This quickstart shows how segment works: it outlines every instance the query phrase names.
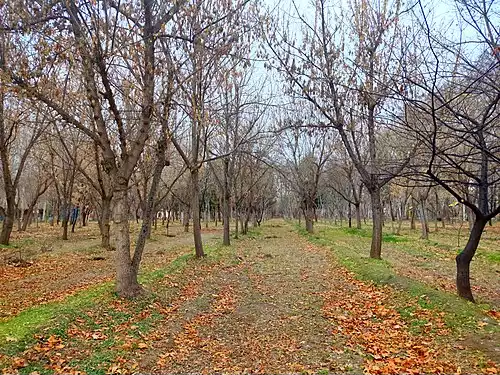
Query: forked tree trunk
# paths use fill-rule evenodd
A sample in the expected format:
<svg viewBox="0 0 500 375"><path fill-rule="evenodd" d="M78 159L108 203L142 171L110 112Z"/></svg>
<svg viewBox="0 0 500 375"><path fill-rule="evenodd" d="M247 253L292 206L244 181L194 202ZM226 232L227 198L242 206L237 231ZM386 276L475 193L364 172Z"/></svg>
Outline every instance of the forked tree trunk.
<svg viewBox="0 0 500 375"><path fill-rule="evenodd" d="M459 296L472 302L475 302L471 289L470 280L470 264L478 247L484 228L487 224L487 220L483 218L478 218L476 217L474 221L472 229L470 233L468 241L463 251L456 256L456 264L457 268L456 283Z"/></svg>
<svg viewBox="0 0 500 375"><path fill-rule="evenodd" d="M372 207L372 218L373 222L372 235L372 239L370 253L370 258L377 259L381 259L382 235L382 224L383 216L381 200L380 195L380 188L376 187L369 190L371 199Z"/></svg>
<svg viewBox="0 0 500 375"><path fill-rule="evenodd" d="M166 163L166 146L164 146L166 140L163 140L163 142L159 142L156 156L157 160L155 166L152 180L149 192L148 192L144 206L143 219L141 227L134 251L132 262L132 264L135 274L137 275L144 250L146 241L150 237L152 221L155 219L155 196L156 196L162 172Z"/></svg>

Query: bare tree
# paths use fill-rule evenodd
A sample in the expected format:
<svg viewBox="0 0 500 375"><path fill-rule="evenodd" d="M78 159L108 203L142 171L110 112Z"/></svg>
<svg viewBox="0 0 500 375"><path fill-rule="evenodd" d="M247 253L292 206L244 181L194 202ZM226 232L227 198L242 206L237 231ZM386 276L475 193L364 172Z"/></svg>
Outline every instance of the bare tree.
<svg viewBox="0 0 500 375"><path fill-rule="evenodd" d="M335 14L335 8L326 0L318 0L314 7L314 18L303 16L295 5L295 13L302 27L300 36L296 37L291 30L274 29L270 36L268 44L276 62L276 66L286 79L292 92L312 104L325 121L314 126L337 131L371 199L373 227L370 257L381 258L383 212L380 189L403 170L411 158L411 151L402 159L380 157L379 130L390 131L390 122L385 112L392 89L392 80L397 71L395 52L399 34L400 1L380 3L368 0L353 1L348 9L340 8L341 16ZM353 19L352 25L347 25L342 19Z"/></svg>
<svg viewBox="0 0 500 375"><path fill-rule="evenodd" d="M306 129L303 122L310 123L315 121L314 116L310 118L291 120L292 123L287 124L281 127L288 129L281 132L283 146L282 150L284 158L282 169L282 174L290 181L290 185L298 196L300 203L300 207L305 219L306 229L309 233L313 233L313 224L316 217L316 212L320 183L325 171L325 166L332 154L331 145L332 141L328 136L326 131L317 129L315 130Z"/></svg>
<svg viewBox="0 0 500 375"><path fill-rule="evenodd" d="M498 5L482 0L455 1L457 11L456 17L465 28L456 34L460 38L450 39L431 23L431 18L422 3L418 3L416 18L426 38L418 50L408 49L404 60L405 67L404 76L407 87L402 93L413 114L412 121L407 123L408 128L427 148L427 160L426 174L434 182L441 186L472 213L473 223L466 247L456 256L457 274L456 280L458 295L474 302L470 284L470 263L478 247L485 226L489 220L500 213L500 205L490 205L490 196L500 180L498 171L500 142L499 126L500 80L500 52L499 48L500 32L495 20L498 14ZM467 48L472 42L477 48Z"/></svg>
<svg viewBox="0 0 500 375"><path fill-rule="evenodd" d="M78 59L78 64L68 65L64 55L56 73L71 76L73 82L80 81L85 91L83 96L86 103L85 116L73 112L60 89L52 92L43 89L35 83L57 87L57 75L51 71L43 79L26 77L21 70L13 66L6 69L13 82L28 95L41 101L63 121L74 126L96 143L102 152L102 164L111 181L114 203L113 218L116 230L117 291L122 296L134 296L142 291L137 281L137 275L142 255L142 248L130 255L130 240L128 203L129 183L131 176L153 127L153 117L155 94L155 76L156 72L155 51L157 36L160 30L172 20L187 1L179 1L170 7L155 8L154 0L146 0L140 4L135 2L131 7L103 2L82 4L72 1L57 3L44 9L53 16L39 28L27 32L38 33L36 38L51 46L52 61L62 57L56 52L68 48ZM63 26L59 30L70 30L64 40L44 33L53 33L54 21ZM125 96L134 98L133 102L125 100ZM122 45L129 45L132 49L123 49ZM120 25L129 25L125 29Z"/></svg>

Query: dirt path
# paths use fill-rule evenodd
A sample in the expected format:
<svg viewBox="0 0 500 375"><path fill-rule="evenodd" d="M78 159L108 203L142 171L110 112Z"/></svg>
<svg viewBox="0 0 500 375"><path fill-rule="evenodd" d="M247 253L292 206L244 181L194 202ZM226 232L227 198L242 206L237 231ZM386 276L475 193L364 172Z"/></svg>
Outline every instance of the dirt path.
<svg viewBox="0 0 500 375"><path fill-rule="evenodd" d="M265 229L265 236L247 239L238 244L235 256L238 264L215 267L195 282L196 292L177 309L175 314L170 314L155 332L153 346L137 365L141 372L168 373L247 373L350 372L360 373L364 370L373 373L428 372L458 372L462 369L472 369L475 365L466 358L457 359L453 347L436 343L435 336L448 334L442 321L426 311L415 310L416 316L428 318L435 334L428 329L424 338L411 334L409 328L391 303L392 291L388 288L381 289L355 280L352 275L334 263L329 251L312 246L286 226L276 225Z"/></svg>
<svg viewBox="0 0 500 375"><path fill-rule="evenodd" d="M7 354L3 360L8 369L43 369L63 373L231 373L368 373L377 374L418 373L498 373L498 366L462 342L457 346L440 315L417 304L398 305L397 292L389 287L379 287L360 281L338 264L326 247L313 246L286 224L274 222L238 241L230 248L214 248L207 259L190 259L185 267L167 275L148 287L152 293L147 298L130 301L115 299L82 312L62 330L37 337L37 342L12 358ZM412 317L403 319L400 310L405 310ZM412 325L413 321L420 323L418 332Z"/></svg>
<svg viewBox="0 0 500 375"><path fill-rule="evenodd" d="M339 371L350 369L359 369L360 359L358 355L340 356L331 349L335 346L342 347L343 341L330 334L331 326L322 316L323 293L329 285L328 262L322 252L308 252L306 242L285 227L274 227L269 230L271 238L246 239L238 244L236 255L239 264L215 269L204 279L197 297L182 308L183 313L165 328L166 336L155 344L153 356L158 356L157 360L144 363L146 372L245 372L274 373L298 372L308 369Z"/></svg>

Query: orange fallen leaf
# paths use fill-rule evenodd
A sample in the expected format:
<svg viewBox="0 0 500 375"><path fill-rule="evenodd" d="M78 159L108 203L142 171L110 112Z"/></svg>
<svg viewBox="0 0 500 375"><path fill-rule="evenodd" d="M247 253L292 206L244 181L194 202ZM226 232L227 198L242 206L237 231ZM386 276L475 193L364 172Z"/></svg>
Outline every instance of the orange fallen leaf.
<svg viewBox="0 0 500 375"><path fill-rule="evenodd" d="M28 366L28 362L23 358L17 357L13 359L13 367L16 369L23 368L27 366Z"/></svg>

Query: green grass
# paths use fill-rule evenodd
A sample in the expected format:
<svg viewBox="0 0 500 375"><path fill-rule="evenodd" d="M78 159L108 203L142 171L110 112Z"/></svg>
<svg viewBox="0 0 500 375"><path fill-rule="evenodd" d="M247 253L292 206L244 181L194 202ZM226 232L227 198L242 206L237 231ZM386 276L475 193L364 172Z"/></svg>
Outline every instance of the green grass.
<svg viewBox="0 0 500 375"><path fill-rule="evenodd" d="M36 242L34 239L30 238L21 238L23 239L19 239L12 241L11 241L9 245L0 244L0 249L18 249L22 250L22 249L34 244Z"/></svg>
<svg viewBox="0 0 500 375"><path fill-rule="evenodd" d="M6 321L0 323L0 344L7 342L21 342L32 335L43 325L48 324L56 320L60 321L61 317L71 315L76 311L89 307L96 303L100 299L109 299L111 296L111 289L112 287L110 283L105 283L75 294L75 295L67 297L64 301L49 303L33 307L23 311L16 316Z"/></svg>
<svg viewBox="0 0 500 375"><path fill-rule="evenodd" d="M89 320L87 316L80 312L96 306L106 306L113 298L117 298L113 291L113 283L103 283L72 295L59 302L53 302L32 307L23 311L16 316L0 323L0 341L1 351L6 354L12 355L20 351L33 340L33 336L47 327L52 327L48 332L60 336L64 336L69 323L77 317ZM167 274L181 271L193 257L190 253L177 258L164 268L149 272L140 275L139 279L141 283L147 286L155 283ZM121 316L117 313L109 312L113 319L113 323L118 323L128 316Z"/></svg>
<svg viewBox="0 0 500 375"><path fill-rule="evenodd" d="M407 305L409 301L417 300L421 307L439 312L445 312L444 320L447 326L458 333L462 331L471 331L477 328L477 322L485 316L484 311L490 308L486 305L476 305L464 300L453 294L437 289L420 281L398 274L391 263L386 260L372 259L368 257L370 243L369 239L370 235L367 229L337 228L333 227L323 228L317 228L314 234L307 233L304 228L296 226L296 230L310 241L318 245L330 247L334 254L341 264L354 273L360 280L373 282L380 285L388 284L400 291L401 300L396 302L401 306ZM385 251L405 251L421 257L433 257L432 253L418 245L406 243L409 239L403 237L401 242L398 235L397 244ZM419 332L424 323L410 319L410 324L414 332ZM498 328L494 323L485 327L496 332ZM401 310L402 316L410 317Z"/></svg>
<svg viewBox="0 0 500 375"><path fill-rule="evenodd" d="M358 228L342 228L342 231L347 234L352 235L353 235L365 238L371 238L371 231L366 228L356 229ZM402 236L394 234L388 233L383 233L382 241L384 242L393 243L406 242L409 240L408 239Z"/></svg>
<svg viewBox="0 0 500 375"><path fill-rule="evenodd" d="M500 263L500 252L496 252L498 253L490 253L486 254L485 258L489 261L493 263Z"/></svg>
<svg viewBox="0 0 500 375"><path fill-rule="evenodd" d="M105 283L97 285L66 298L62 301L49 303L30 308L10 319L0 323L0 353L10 356L20 355L25 349L36 342L35 334L45 336L55 335L64 339L68 339L67 334L68 328L78 319L90 331L99 329L106 333L106 340L95 340L91 342L91 354L84 359L74 363L81 370L95 374L106 373L108 367L119 356L132 355L132 351L121 351L121 343L117 338L114 328L133 319L137 329L130 332L131 337L139 339L154 328L160 320L164 318L162 314L150 309L150 314L142 318L136 318L155 301L163 295L158 283L168 274L181 273L191 262L200 262L217 263L225 260L230 263L239 262L238 258L230 256L234 251L233 247L225 247L221 245L204 245L206 257L201 259L196 259L191 252L178 257L163 268L141 273L139 277L140 283L152 290L145 295L131 301L127 312L113 310L110 303L118 297L113 291L113 283ZM51 372L43 368L43 364L33 363L20 370L23 375L36 371L42 374ZM75 346L88 347L89 343L73 337L71 341ZM99 315L101 321L97 324L93 315ZM87 312L94 314L89 316Z"/></svg>

